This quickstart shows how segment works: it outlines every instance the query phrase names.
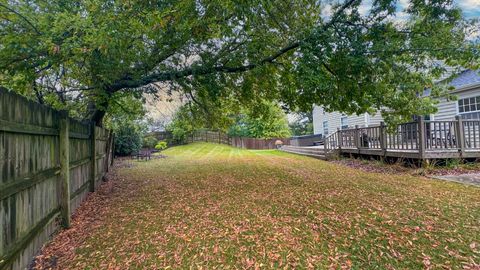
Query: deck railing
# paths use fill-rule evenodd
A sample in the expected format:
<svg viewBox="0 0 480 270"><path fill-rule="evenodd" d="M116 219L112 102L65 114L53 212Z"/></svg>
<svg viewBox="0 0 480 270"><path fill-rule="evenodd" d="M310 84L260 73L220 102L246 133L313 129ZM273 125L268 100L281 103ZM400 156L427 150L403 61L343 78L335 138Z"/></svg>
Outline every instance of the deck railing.
<svg viewBox="0 0 480 270"><path fill-rule="evenodd" d="M400 124L392 131L385 129L386 145L385 149L398 150L419 150L420 145L420 141L419 126L417 122L410 122L408 123Z"/></svg>
<svg viewBox="0 0 480 270"><path fill-rule="evenodd" d="M420 119L417 121L401 124L392 129L387 127L382 122L379 126L363 127L359 127L344 129L340 129L325 138L325 150L330 153L333 149L351 153L356 150L360 153L368 150L379 155L383 155L388 152L397 152L395 153L407 152L412 156L423 159L434 156L441 157L443 152L445 157L461 157L468 152L470 157L476 156L471 153L477 153L480 158L480 120L463 120L458 117L454 120L446 121L434 121Z"/></svg>
<svg viewBox="0 0 480 270"><path fill-rule="evenodd" d="M464 142L465 144L465 149L469 150L474 149L479 149L480 147L480 120L463 120L462 122Z"/></svg>
<svg viewBox="0 0 480 270"><path fill-rule="evenodd" d="M460 136L458 132L459 130L458 120L453 121L425 121L425 138L426 146L425 146L427 150L446 149L452 150L453 149L460 149L457 138Z"/></svg>
<svg viewBox="0 0 480 270"><path fill-rule="evenodd" d="M339 148L339 137L338 139L339 134L336 132L334 133L329 135L324 138L324 142L325 152L328 153Z"/></svg>

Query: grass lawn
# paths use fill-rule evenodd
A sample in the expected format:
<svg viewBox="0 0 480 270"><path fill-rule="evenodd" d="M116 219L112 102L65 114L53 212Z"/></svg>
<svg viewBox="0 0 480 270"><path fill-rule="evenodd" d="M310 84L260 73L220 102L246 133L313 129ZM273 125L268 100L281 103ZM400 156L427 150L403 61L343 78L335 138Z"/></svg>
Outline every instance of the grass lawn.
<svg viewBox="0 0 480 270"><path fill-rule="evenodd" d="M478 269L480 262L480 188L407 175L396 175L369 173L336 164L276 151L248 151L215 144L196 143L190 145L171 148L164 152L167 158L143 162L132 161L133 165L117 169L111 193L100 192L90 197L78 212L72 228L59 234L55 240L44 249L42 260L60 269L75 268L83 269L128 268L161 269L165 268L226 269L242 268L379 269L418 269L427 268Z"/></svg>

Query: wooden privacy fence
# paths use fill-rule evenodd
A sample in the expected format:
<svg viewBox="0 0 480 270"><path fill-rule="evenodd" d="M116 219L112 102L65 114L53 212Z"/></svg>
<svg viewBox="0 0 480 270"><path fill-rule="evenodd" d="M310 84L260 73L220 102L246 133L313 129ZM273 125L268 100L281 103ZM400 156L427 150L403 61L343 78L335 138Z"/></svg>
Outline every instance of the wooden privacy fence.
<svg viewBox="0 0 480 270"><path fill-rule="evenodd" d="M187 138L187 143L190 142L208 142L215 143L226 144L230 145L230 137L226 134L222 132L218 131L200 130L194 132L189 136Z"/></svg>
<svg viewBox="0 0 480 270"><path fill-rule="evenodd" d="M27 100L20 96L0 89L0 240L0 269L24 269L31 262L32 258L60 225L69 227L71 215L85 198L89 191L94 191L111 164L113 139L108 130L95 126L88 122L81 122L67 117L66 114Z"/></svg>
<svg viewBox="0 0 480 270"><path fill-rule="evenodd" d="M162 141L167 141L171 140L173 136L171 132L167 131L154 131L156 132L151 132L146 135L148 136L152 136L156 138L157 140Z"/></svg>
<svg viewBox="0 0 480 270"><path fill-rule="evenodd" d="M290 139L289 138L285 138L263 139L251 138L241 137L232 137L230 140L230 145L241 148L250 149L276 149L275 141L280 140L282 141L284 145L286 145L290 143Z"/></svg>
<svg viewBox="0 0 480 270"><path fill-rule="evenodd" d="M280 140L285 144L290 144L290 138L282 138L264 139L241 137L231 137L226 134L222 132L218 131L199 130L190 135L187 139L187 143L192 142L207 142L225 144L230 145L236 147L247 149L276 149L275 141Z"/></svg>
<svg viewBox="0 0 480 270"><path fill-rule="evenodd" d="M458 117L454 120L447 121L419 120L414 122L406 123L397 126L392 129L388 129L383 123L379 126L365 127L358 127L350 129L339 130L326 138L324 143L326 153L336 152L399 157L419 159L452 158L480 158L480 120L464 120Z"/></svg>

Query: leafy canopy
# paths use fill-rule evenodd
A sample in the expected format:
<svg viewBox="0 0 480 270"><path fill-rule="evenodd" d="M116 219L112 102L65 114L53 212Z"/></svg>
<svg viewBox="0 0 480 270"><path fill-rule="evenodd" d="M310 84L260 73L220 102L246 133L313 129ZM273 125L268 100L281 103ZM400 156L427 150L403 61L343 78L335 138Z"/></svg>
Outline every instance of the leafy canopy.
<svg viewBox="0 0 480 270"><path fill-rule="evenodd" d="M434 110L432 99L419 98L419 93L428 86L436 96L442 93L441 88L433 84L434 80L444 74L443 65L434 65L439 61L453 67L463 66L478 67L479 57L478 43L467 40L474 22L466 22L451 0L412 0L404 12L409 15L406 21L396 22L396 0L373 0L369 12L361 12L362 0L344 0L339 3L313 0L278 1L196 0L138 1L107 0L63 1L20 0L16 1L0 0L0 84L40 101L66 107L99 122L121 93L139 99L134 93L156 93L159 85L183 92L190 97L203 96L234 100L240 103L250 104L259 99L281 100L288 109L307 111L315 104L324 105L327 110L336 110L348 113L362 113L369 110L386 108L387 119L394 120L414 114L424 114Z"/></svg>

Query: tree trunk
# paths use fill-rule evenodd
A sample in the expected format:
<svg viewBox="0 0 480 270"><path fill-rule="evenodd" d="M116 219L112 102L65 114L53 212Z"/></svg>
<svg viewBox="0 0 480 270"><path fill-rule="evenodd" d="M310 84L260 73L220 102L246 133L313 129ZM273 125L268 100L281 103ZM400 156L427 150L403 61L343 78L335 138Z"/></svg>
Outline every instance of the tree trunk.
<svg viewBox="0 0 480 270"><path fill-rule="evenodd" d="M105 89L103 93L107 95L99 100L90 100L87 107L88 113L88 117L91 121L95 122L97 126L102 127L103 127L103 119L105 115L109 105L109 99L110 99L112 95L111 91Z"/></svg>
<svg viewBox="0 0 480 270"><path fill-rule="evenodd" d="M91 115L90 120L96 123L97 126L102 127L103 127L103 119L106 113L106 111L105 110L101 110L97 109L93 111Z"/></svg>

